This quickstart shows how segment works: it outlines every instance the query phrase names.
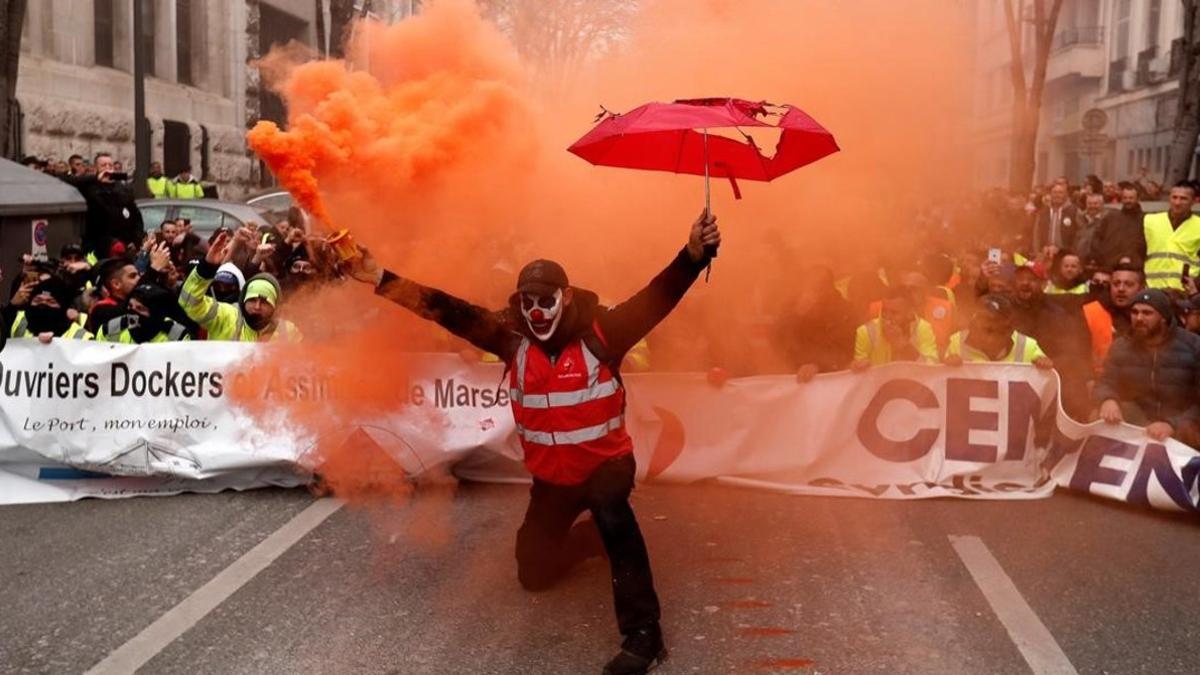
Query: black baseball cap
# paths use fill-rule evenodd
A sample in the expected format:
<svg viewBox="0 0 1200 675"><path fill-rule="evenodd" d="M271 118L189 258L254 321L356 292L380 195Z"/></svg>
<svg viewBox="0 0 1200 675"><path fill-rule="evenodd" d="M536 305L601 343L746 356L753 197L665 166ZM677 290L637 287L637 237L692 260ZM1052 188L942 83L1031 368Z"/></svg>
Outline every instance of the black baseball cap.
<svg viewBox="0 0 1200 675"><path fill-rule="evenodd" d="M517 286L518 292L546 296L552 295L557 291L569 287L569 282L565 270L556 262L539 258L529 263L520 271Z"/></svg>

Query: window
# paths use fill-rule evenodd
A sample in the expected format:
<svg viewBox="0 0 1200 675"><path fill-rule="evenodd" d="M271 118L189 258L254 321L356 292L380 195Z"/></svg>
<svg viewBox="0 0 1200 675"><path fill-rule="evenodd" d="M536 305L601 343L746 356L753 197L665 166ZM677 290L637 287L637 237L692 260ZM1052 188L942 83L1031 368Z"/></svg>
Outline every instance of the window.
<svg viewBox="0 0 1200 675"><path fill-rule="evenodd" d="M1127 175L1132 176L1135 170L1135 150L1128 150L1128 158Z"/></svg>
<svg viewBox="0 0 1200 675"><path fill-rule="evenodd" d="M1157 172L1163 170L1163 149L1160 145L1160 147L1154 148L1154 160L1153 171Z"/></svg>
<svg viewBox="0 0 1200 675"><path fill-rule="evenodd" d="M156 74L155 43L156 3L152 0L140 0L142 12L142 37L144 70L146 74L152 76Z"/></svg>
<svg viewBox="0 0 1200 675"><path fill-rule="evenodd" d="M164 205L140 205L137 207L141 214L146 230L149 231L158 228L167 217L168 207Z"/></svg>
<svg viewBox="0 0 1200 675"><path fill-rule="evenodd" d="M229 218L223 212L213 208L187 205L178 207L177 217L190 219L195 233L203 239L205 239L223 225L236 228L241 224L235 219Z"/></svg>
<svg viewBox="0 0 1200 675"><path fill-rule="evenodd" d="M94 63L100 66L113 67L114 63L113 54L113 35L114 23L113 0L94 0Z"/></svg>
<svg viewBox="0 0 1200 675"><path fill-rule="evenodd" d="M1130 0L1117 0L1115 11L1114 40L1115 50L1111 58L1115 61L1129 55L1130 24L1131 6Z"/></svg>
<svg viewBox="0 0 1200 675"><path fill-rule="evenodd" d="M192 70L192 45L191 41L192 27L191 0L176 0L176 50L177 82L188 85L194 85Z"/></svg>
<svg viewBox="0 0 1200 675"><path fill-rule="evenodd" d="M184 167L191 167L190 149L191 145L190 130L187 124L179 121L171 120L163 120L163 159L164 173L168 176L173 178L181 172Z"/></svg>
<svg viewBox="0 0 1200 675"><path fill-rule="evenodd" d="M1145 46L1146 49L1157 47L1159 35L1159 28L1161 17L1161 0L1149 0L1149 2L1146 25Z"/></svg>

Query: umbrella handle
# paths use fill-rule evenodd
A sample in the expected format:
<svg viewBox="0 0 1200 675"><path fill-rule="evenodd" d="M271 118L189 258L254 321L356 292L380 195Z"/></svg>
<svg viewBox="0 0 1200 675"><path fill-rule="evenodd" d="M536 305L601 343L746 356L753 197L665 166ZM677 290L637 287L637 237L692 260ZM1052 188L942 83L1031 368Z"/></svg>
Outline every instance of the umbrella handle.
<svg viewBox="0 0 1200 675"><path fill-rule="evenodd" d="M711 215L711 198L708 149L708 138L707 127L703 131L704 180L705 188L705 217ZM712 259L717 258L717 247L714 245L705 245L704 250L709 260L706 270L705 279L707 284L711 274Z"/></svg>

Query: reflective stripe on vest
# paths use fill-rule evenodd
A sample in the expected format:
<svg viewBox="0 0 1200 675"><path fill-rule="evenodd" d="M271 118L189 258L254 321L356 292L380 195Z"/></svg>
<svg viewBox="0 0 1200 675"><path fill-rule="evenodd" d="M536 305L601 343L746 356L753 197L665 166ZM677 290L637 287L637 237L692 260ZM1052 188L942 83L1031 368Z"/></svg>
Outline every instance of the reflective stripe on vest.
<svg viewBox="0 0 1200 675"><path fill-rule="evenodd" d="M612 431L619 429L624 423L624 415L620 415L598 425L564 432L546 432L530 430L520 425L516 426L517 434L527 441L541 445L577 445L602 438Z"/></svg>
<svg viewBox="0 0 1200 675"><path fill-rule="evenodd" d="M71 326L62 337L66 339L83 340L87 340L87 331L76 324L72 324Z"/></svg>
<svg viewBox="0 0 1200 675"><path fill-rule="evenodd" d="M1017 336L1012 354L1012 361L1019 363L1025 363L1025 351L1027 343L1027 336L1017 332Z"/></svg>
<svg viewBox="0 0 1200 675"><path fill-rule="evenodd" d="M10 332L11 337L18 338L28 337L30 334L28 330L28 324L24 311L22 311L17 313L17 314Z"/></svg>
<svg viewBox="0 0 1200 675"><path fill-rule="evenodd" d="M1144 269L1148 287L1183 289L1181 278L1184 264L1200 269L1200 262L1194 255L1200 245L1200 217L1192 214L1176 229L1172 225L1167 212L1144 215L1143 228L1147 246L1147 256Z"/></svg>
<svg viewBox="0 0 1200 675"><path fill-rule="evenodd" d="M517 419L516 430L519 437L524 441L546 446L575 445L601 439L624 426L624 416L623 411L598 424L574 429L547 431L530 429L524 426L518 408L531 410L572 407L617 396L622 388L613 373L607 381L601 382L600 377L603 364L591 351L583 340L577 341L587 371L586 384L583 388L572 391L541 394L525 394L524 390L531 342L523 338L516 352L510 394Z"/></svg>
<svg viewBox="0 0 1200 675"><path fill-rule="evenodd" d="M180 341L186 334L186 328L181 324L172 322L172 326L166 334L169 341Z"/></svg>

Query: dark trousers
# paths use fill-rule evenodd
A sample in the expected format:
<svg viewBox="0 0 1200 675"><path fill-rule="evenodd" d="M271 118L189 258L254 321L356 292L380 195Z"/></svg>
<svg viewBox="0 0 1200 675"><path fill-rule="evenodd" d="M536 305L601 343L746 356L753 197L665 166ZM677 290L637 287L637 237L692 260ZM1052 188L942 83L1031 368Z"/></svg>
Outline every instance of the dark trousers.
<svg viewBox="0 0 1200 675"><path fill-rule="evenodd" d="M523 522L517 534L516 554L520 584L529 591L545 590L566 575L575 564L592 554L600 554L596 531L610 562L615 609L620 632L625 636L641 628L656 628L660 617L660 607L654 588L646 546L628 499L634 484L635 462L633 454L605 461L583 484L568 486L556 485L535 479L530 492L530 502ZM575 525L575 520L585 509L591 512L592 522L585 521Z"/></svg>

